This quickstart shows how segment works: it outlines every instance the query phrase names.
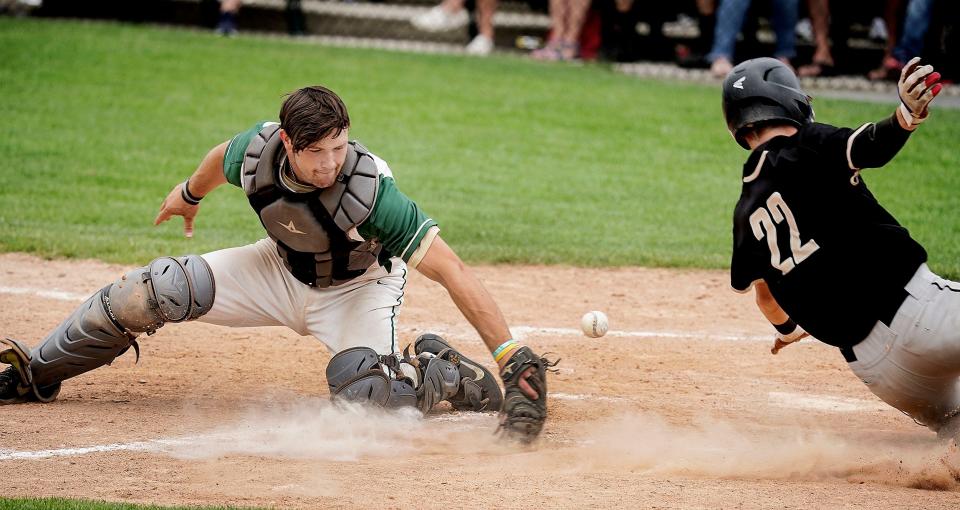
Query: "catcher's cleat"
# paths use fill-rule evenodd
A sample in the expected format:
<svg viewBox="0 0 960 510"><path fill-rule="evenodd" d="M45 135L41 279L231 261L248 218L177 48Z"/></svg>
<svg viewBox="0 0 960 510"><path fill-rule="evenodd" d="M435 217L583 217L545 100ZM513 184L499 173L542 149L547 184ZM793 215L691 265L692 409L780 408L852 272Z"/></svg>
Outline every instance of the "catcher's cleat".
<svg viewBox="0 0 960 510"><path fill-rule="evenodd" d="M11 365L0 373L0 405L11 404L33 401L50 402L57 398L60 390L60 383L38 388L33 382L32 372L30 367L31 357L30 350L23 344L16 340L8 338L1 338L0 346L8 347L0 352L0 362Z"/></svg>
<svg viewBox="0 0 960 510"><path fill-rule="evenodd" d="M21 380L18 372L15 367L11 366L0 372L0 405L22 402L21 397L23 396L20 391L21 387ZM25 391L29 391L28 387Z"/></svg>
<svg viewBox="0 0 960 510"><path fill-rule="evenodd" d="M429 353L437 357L451 362L458 366L461 383L457 394L447 399L455 409L469 411L496 411L500 410L503 400L502 392L493 374L479 364L467 358L454 349L440 336L429 332L418 337L414 343L415 354Z"/></svg>

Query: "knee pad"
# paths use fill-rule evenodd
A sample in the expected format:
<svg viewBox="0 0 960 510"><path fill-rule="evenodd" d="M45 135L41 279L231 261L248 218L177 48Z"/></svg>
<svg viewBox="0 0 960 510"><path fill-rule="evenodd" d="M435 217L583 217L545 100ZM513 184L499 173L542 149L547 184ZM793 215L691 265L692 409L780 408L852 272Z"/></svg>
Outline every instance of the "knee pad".
<svg viewBox="0 0 960 510"><path fill-rule="evenodd" d="M152 334L166 323L194 320L209 311L214 302L215 288L213 273L205 260L195 254L177 258L169 257L157 258L147 266L130 271L89 298L35 348L26 362L33 381L23 383L42 388L58 384L64 380L111 362L132 346L139 352L136 340L140 333Z"/></svg>
<svg viewBox="0 0 960 510"><path fill-rule="evenodd" d="M422 353L412 360L407 356L400 358L394 355L379 355L369 347L354 347L342 351L331 358L326 370L327 379L332 399L342 398L349 401L368 402L381 407L393 408L402 407L415 407L424 414L428 413L436 404L457 395L463 381L457 363L429 353ZM405 366L413 369L417 375L417 382L403 375Z"/></svg>
<svg viewBox="0 0 960 510"><path fill-rule="evenodd" d="M208 312L214 303L215 285L212 270L202 257L194 255L179 258L167 257L157 258L144 268L139 268L124 275L121 279L105 288L107 292L104 301L112 319L125 330L136 333L145 332L151 334L167 322L182 322L196 319Z"/></svg>
<svg viewBox="0 0 960 510"><path fill-rule="evenodd" d="M417 395L413 381L403 376L401 371L390 367L397 361L393 355L381 356L369 347L354 347L342 351L331 358L326 369L326 376L332 400L340 399L356 402L367 402L384 408L417 407Z"/></svg>

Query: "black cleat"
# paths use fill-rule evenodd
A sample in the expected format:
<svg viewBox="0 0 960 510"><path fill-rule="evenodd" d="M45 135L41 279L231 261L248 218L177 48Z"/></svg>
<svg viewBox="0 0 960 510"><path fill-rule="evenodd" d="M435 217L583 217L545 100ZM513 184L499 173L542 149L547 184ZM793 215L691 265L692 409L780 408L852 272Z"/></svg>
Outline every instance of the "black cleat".
<svg viewBox="0 0 960 510"><path fill-rule="evenodd" d="M426 333L417 337L414 343L415 354L428 353L452 362L458 366L461 378L461 385L456 395L447 399L455 409L463 411L477 411L496 412L500 410L503 400L502 392L494 375L481 365L467 358L454 349L441 336L431 333Z"/></svg>
<svg viewBox="0 0 960 510"><path fill-rule="evenodd" d="M29 396L29 388L25 388L22 384L20 375L17 369L13 365L0 372L0 405L19 403L26 401Z"/></svg>
<svg viewBox="0 0 960 510"><path fill-rule="evenodd" d="M7 347L0 351L0 362L11 365L0 373L0 405L37 401L46 403L55 400L60 391L61 383L56 383L49 386L40 388L32 384L32 377L30 369L30 351L24 344L9 338L0 338L0 347Z"/></svg>

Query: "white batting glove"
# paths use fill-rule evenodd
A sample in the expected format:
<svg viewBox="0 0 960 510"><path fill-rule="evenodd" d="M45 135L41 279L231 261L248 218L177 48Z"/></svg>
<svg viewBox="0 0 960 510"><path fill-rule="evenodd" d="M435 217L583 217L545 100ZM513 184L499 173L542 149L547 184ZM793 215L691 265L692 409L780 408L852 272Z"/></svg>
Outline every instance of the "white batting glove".
<svg viewBox="0 0 960 510"><path fill-rule="evenodd" d="M913 129L928 117L928 106L935 96L942 90L942 86L939 82L941 75L935 71L932 65L919 65L920 57L914 57L902 68L900 78L898 82L898 90L901 101L899 112L906 123Z"/></svg>
<svg viewBox="0 0 960 510"><path fill-rule="evenodd" d="M773 347L770 352L775 355L783 348L804 338L810 335L800 326L798 324L795 329L791 333L784 335L778 333Z"/></svg>

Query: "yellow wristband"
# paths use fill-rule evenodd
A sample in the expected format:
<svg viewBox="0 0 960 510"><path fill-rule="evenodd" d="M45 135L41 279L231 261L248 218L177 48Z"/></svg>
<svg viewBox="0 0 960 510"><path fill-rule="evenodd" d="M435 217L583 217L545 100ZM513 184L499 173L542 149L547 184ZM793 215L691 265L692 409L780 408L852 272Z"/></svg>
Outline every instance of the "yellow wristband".
<svg viewBox="0 0 960 510"><path fill-rule="evenodd" d="M520 347L519 344L514 343L508 346L502 350L499 354L495 356L495 361L498 362L506 356L507 354Z"/></svg>

